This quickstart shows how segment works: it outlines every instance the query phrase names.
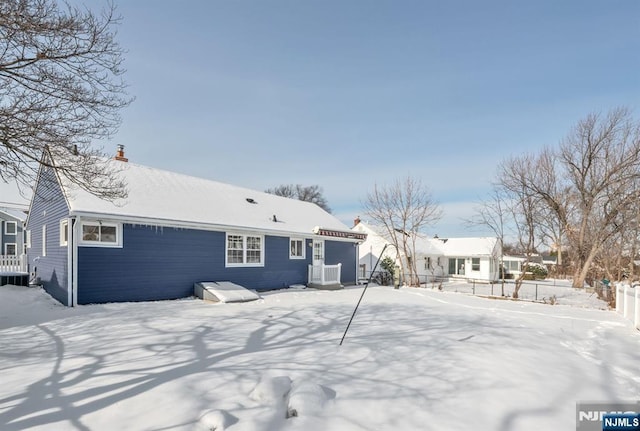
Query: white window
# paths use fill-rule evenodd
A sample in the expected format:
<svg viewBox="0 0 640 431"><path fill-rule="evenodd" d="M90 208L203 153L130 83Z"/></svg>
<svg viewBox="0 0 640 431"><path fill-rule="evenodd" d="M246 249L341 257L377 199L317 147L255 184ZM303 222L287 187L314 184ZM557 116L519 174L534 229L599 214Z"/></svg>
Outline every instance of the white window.
<svg viewBox="0 0 640 431"><path fill-rule="evenodd" d="M16 235L17 231L17 222L13 221L5 221L5 229L4 234L7 235Z"/></svg>
<svg viewBox="0 0 640 431"><path fill-rule="evenodd" d="M480 258L472 258L472 271L480 271Z"/></svg>
<svg viewBox="0 0 640 431"><path fill-rule="evenodd" d="M5 250L4 254L13 256L17 255L17 247L16 243L6 243L5 246Z"/></svg>
<svg viewBox="0 0 640 431"><path fill-rule="evenodd" d="M42 228L42 255L43 257L46 256L46 249L47 251L46 242L46 237L47 232L46 225L43 225Z"/></svg>
<svg viewBox="0 0 640 431"><path fill-rule="evenodd" d="M66 246L68 243L68 219L64 219L60 221L60 246Z"/></svg>
<svg viewBox="0 0 640 431"><path fill-rule="evenodd" d="M120 224L112 223L107 223L98 221L94 222L84 221L81 224L81 236L80 245L89 246L112 247L122 247L122 227Z"/></svg>
<svg viewBox="0 0 640 431"><path fill-rule="evenodd" d="M264 249L263 244L264 240L262 236L235 234L226 234L226 266L264 266Z"/></svg>
<svg viewBox="0 0 640 431"><path fill-rule="evenodd" d="M26 230L25 233L24 241L25 245L25 248L31 248L31 230Z"/></svg>
<svg viewBox="0 0 640 431"><path fill-rule="evenodd" d="M304 246L305 242L303 239L299 239L291 238L290 241L290 259L305 259L305 248Z"/></svg>

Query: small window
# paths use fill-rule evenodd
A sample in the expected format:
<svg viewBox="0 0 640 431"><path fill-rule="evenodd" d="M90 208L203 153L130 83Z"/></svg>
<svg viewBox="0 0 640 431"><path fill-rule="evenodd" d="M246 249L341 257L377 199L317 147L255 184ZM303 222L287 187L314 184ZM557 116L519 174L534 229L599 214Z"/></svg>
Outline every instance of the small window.
<svg viewBox="0 0 640 431"><path fill-rule="evenodd" d="M25 248L31 248L31 230L26 230L24 234L24 238Z"/></svg>
<svg viewBox="0 0 640 431"><path fill-rule="evenodd" d="M5 246L5 255L14 256L18 255L17 254L17 245L14 243L6 243Z"/></svg>
<svg viewBox="0 0 640 431"><path fill-rule="evenodd" d="M425 257L425 270L430 270L431 268L431 257Z"/></svg>
<svg viewBox="0 0 640 431"><path fill-rule="evenodd" d="M60 221L60 246L66 246L68 243L68 219L64 219Z"/></svg>
<svg viewBox="0 0 640 431"><path fill-rule="evenodd" d="M232 234L227 234L226 247L226 266L262 266L264 261L264 256L263 237L259 236Z"/></svg>
<svg viewBox="0 0 640 431"><path fill-rule="evenodd" d="M302 239L298 239L290 238L290 259L305 259L305 250L304 245L305 241Z"/></svg>
<svg viewBox="0 0 640 431"><path fill-rule="evenodd" d="M472 258L472 271L480 271L480 258Z"/></svg>
<svg viewBox="0 0 640 431"><path fill-rule="evenodd" d="M121 246L122 240L121 225L112 223L94 222L82 222L81 227L81 245L85 245L109 247L117 247Z"/></svg>
<svg viewBox="0 0 640 431"><path fill-rule="evenodd" d="M5 229L4 234L7 235L16 235L17 231L17 222L13 221L5 221Z"/></svg>

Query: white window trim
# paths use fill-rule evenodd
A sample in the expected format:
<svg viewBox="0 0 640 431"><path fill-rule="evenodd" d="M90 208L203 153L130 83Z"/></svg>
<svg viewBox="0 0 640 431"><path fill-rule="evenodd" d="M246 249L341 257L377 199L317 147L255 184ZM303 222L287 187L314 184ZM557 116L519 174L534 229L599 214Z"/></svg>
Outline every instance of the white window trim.
<svg viewBox="0 0 640 431"><path fill-rule="evenodd" d="M31 248L31 230L26 230L25 233L25 248Z"/></svg>
<svg viewBox="0 0 640 431"><path fill-rule="evenodd" d="M7 235L17 235L18 233L18 228L17 230L18 225L17 222L13 221L5 221L4 226L4 234ZM8 227L9 225L13 225L14 227L14 233L8 232Z"/></svg>
<svg viewBox="0 0 640 431"><path fill-rule="evenodd" d="M61 220L60 221L60 246L67 246L68 244L68 236L69 232L68 227L68 219L63 219ZM65 228L66 230L66 236L65 233Z"/></svg>
<svg viewBox="0 0 640 431"><path fill-rule="evenodd" d="M123 235L122 233L123 227L122 223L105 222L92 220L80 221L78 246L90 247L123 248L123 240L122 242ZM92 241L83 239L83 226L101 226L116 227L116 242L114 243L97 241Z"/></svg>
<svg viewBox="0 0 640 431"><path fill-rule="evenodd" d="M225 237L224 251L225 257L225 267L264 267L265 240L263 235L253 234L249 234L233 232L226 232ZM243 239L243 263L232 263L228 262L228 238L230 235L235 236L241 236ZM246 263L247 259L246 255L247 253L247 237L253 237L260 238L260 242L261 246L260 251L260 263Z"/></svg>
<svg viewBox="0 0 640 431"><path fill-rule="evenodd" d="M306 259L306 240L302 238L293 238L293 237L289 239L289 258L292 259L298 259L302 260ZM294 241L296 242L300 242L301 244L302 255L300 256L296 256L291 254L291 245Z"/></svg>
<svg viewBox="0 0 640 431"><path fill-rule="evenodd" d="M44 257L46 256L47 246L47 228L46 224L43 224L42 229L42 256Z"/></svg>
<svg viewBox="0 0 640 431"><path fill-rule="evenodd" d="M14 245L15 252L16 253L11 256L18 256L18 250L17 243L5 243L4 250L4 254L6 255L10 255L8 252L8 247L12 245L13 247Z"/></svg>
<svg viewBox="0 0 640 431"><path fill-rule="evenodd" d="M471 270L475 272L479 272L481 269L481 259L479 258L471 258ZM473 260L476 259L478 260L477 267L477 269L474 269L474 265Z"/></svg>

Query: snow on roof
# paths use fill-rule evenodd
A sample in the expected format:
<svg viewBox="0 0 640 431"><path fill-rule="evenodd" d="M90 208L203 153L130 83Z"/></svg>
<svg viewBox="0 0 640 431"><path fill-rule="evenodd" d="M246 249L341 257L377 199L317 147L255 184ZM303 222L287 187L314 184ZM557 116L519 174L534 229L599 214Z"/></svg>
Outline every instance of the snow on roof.
<svg viewBox="0 0 640 431"><path fill-rule="evenodd" d="M16 219L20 221L25 221L27 217L26 213L22 210L13 208L0 207L0 212L8 215L11 217Z"/></svg>
<svg viewBox="0 0 640 431"><path fill-rule="evenodd" d="M234 228L286 234L296 233L310 236L315 226L338 231L350 232L348 227L316 204L274 195L241 187L130 163L109 161L127 184L128 197L113 203L99 198L71 184L63 184L71 215L102 216L134 222L192 226L218 228Z"/></svg>
<svg viewBox="0 0 640 431"><path fill-rule="evenodd" d="M437 255L444 254L442 242L436 239L424 237L420 237L416 239L415 248L416 254L431 255Z"/></svg>
<svg viewBox="0 0 640 431"><path fill-rule="evenodd" d="M468 238L457 238L437 239L435 240L443 242L443 250L445 256L476 256L492 254L497 244L497 237L470 237Z"/></svg>
<svg viewBox="0 0 640 431"><path fill-rule="evenodd" d="M479 237L457 238L432 238L424 236L420 236L416 238L415 247L416 254L426 255L461 256L482 256L491 254L496 246L498 241L496 237ZM383 243L388 235L383 227L373 224L366 223L362 221L352 229L364 232L369 234L368 241L373 241L376 235L381 238Z"/></svg>

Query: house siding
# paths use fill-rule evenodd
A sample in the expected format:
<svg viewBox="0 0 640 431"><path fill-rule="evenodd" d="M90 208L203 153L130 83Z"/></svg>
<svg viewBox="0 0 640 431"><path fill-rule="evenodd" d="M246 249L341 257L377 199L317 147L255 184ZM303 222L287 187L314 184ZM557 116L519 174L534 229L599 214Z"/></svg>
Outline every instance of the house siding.
<svg viewBox="0 0 640 431"><path fill-rule="evenodd" d="M307 266L311 261L310 255L305 259L289 259L289 237L264 236L264 267L225 267L226 239L224 232L123 224L123 248L78 246L78 304L174 299L193 295L193 284L202 281L230 281L251 289L262 290L286 287L292 284L305 283L307 276Z"/></svg>
<svg viewBox="0 0 640 431"><path fill-rule="evenodd" d="M357 280L357 271L356 267L357 261L357 248L354 243L333 241L325 241L325 264L332 265L342 263L341 272L341 283L345 285L356 284Z"/></svg>
<svg viewBox="0 0 640 431"><path fill-rule="evenodd" d="M42 168L32 202L26 228L31 231L31 247L27 249L29 271L40 278L40 282L46 291L53 297L65 305L69 305L67 284L68 278L67 267L68 263L67 246L60 246L60 220L68 217L69 213L66 202L54 172L49 168ZM46 223L46 256L42 256L42 227Z"/></svg>
<svg viewBox="0 0 640 431"><path fill-rule="evenodd" d="M0 255L5 254L5 244L16 244L16 254L18 255L22 254L24 250L23 241L23 223L22 221L9 216L8 215L0 214ZM5 227L8 222L16 222L16 234L5 234Z"/></svg>

